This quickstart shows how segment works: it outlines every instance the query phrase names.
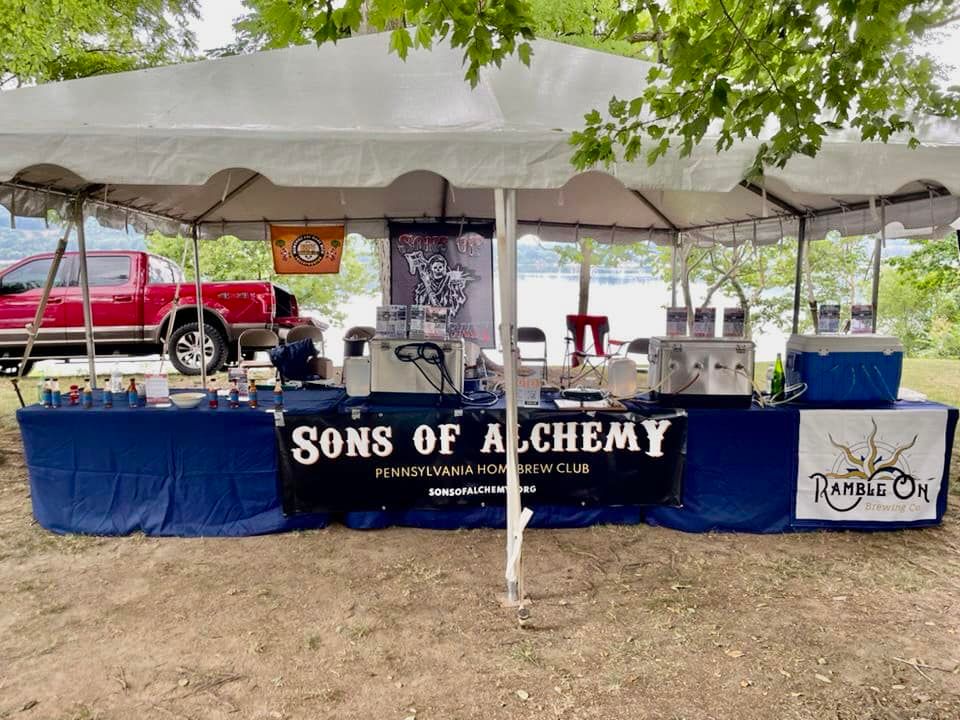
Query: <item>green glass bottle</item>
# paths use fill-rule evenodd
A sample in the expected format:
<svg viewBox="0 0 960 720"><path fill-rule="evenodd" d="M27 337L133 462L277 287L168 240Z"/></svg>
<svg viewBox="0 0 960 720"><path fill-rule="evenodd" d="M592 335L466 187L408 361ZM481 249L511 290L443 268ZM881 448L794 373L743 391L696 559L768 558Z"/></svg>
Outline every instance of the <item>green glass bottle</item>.
<svg viewBox="0 0 960 720"><path fill-rule="evenodd" d="M775 401L782 399L784 395L785 381L785 374L781 354L778 353L776 359L771 380L771 399Z"/></svg>

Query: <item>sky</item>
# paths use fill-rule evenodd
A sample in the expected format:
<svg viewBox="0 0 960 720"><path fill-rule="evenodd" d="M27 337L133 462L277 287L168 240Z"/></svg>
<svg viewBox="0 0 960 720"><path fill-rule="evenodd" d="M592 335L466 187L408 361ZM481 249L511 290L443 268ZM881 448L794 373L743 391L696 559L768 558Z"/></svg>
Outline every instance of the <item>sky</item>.
<svg viewBox="0 0 960 720"><path fill-rule="evenodd" d="M198 45L201 50L207 50L222 47L234 41L234 34L232 26L232 21L245 13L241 0L200 0L202 19L194 24L194 30L197 36Z"/></svg>
<svg viewBox="0 0 960 720"><path fill-rule="evenodd" d="M232 21L245 13L241 0L200 0L202 19L194 24L194 29L197 35L199 49L204 50L222 47L233 41ZM938 38L928 44L929 51L941 60L941 62L952 67L948 69L948 83L960 85L960 26L941 32Z"/></svg>

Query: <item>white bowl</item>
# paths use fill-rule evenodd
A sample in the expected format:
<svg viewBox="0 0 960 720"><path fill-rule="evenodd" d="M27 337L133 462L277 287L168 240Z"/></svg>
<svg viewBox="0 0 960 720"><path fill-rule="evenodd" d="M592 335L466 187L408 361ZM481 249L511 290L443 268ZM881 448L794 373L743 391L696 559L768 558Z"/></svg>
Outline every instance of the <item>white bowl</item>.
<svg viewBox="0 0 960 720"><path fill-rule="evenodd" d="M177 393L170 395L170 401L179 408L184 409L192 409L198 407L206 397L206 393L196 392L188 392L186 393Z"/></svg>

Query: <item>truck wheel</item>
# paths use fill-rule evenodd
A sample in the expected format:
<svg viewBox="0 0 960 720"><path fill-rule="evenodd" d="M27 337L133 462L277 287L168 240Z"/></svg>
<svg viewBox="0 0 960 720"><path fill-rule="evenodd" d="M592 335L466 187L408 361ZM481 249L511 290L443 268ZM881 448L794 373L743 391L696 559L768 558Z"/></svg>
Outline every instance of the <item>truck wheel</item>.
<svg viewBox="0 0 960 720"><path fill-rule="evenodd" d="M198 323L190 323L177 327L173 332L169 341L169 358L172 365L181 373L187 375L200 375L199 328ZM208 323L204 323L205 340L204 355L206 360L208 373L214 373L222 367L226 353L226 344L222 332Z"/></svg>

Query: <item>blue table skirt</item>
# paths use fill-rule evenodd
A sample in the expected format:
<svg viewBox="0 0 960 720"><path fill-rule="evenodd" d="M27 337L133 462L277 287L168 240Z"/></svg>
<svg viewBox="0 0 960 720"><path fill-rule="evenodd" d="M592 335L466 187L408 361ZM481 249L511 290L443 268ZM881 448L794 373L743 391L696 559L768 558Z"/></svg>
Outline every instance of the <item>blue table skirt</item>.
<svg viewBox="0 0 960 720"><path fill-rule="evenodd" d="M272 413L251 410L151 408L130 409L119 405L111 409L67 407L49 410L35 405L17 411L30 478L33 512L40 525L54 531L120 536L140 531L150 535L202 536L243 536L326 526L330 520L326 514L285 517L281 509L277 484L277 465Z"/></svg>
<svg viewBox="0 0 960 720"><path fill-rule="evenodd" d="M54 410L33 405L18 412L31 486L34 514L40 524L53 531L119 535L140 531L152 535L205 536L243 536L326 526L334 518L357 530L397 525L442 529L505 526L505 510L501 505L460 510L418 509L399 511L345 513L335 518L321 513L286 518L281 509L272 413L259 409L226 409L127 408L120 405L111 409L66 407ZM601 523L650 523L692 532L718 531L781 532L802 529L791 526L796 470L799 412L794 406L769 409L690 409L682 507L536 507L530 527L578 527ZM340 391L287 392L286 413L349 412L350 404ZM944 483L938 503L937 519L914 524L937 524L945 511L947 488ZM366 405L366 409L387 412L416 412L415 408ZM950 412L947 447L951 446L958 412ZM875 525L891 530L904 524ZM911 407L936 405L911 403Z"/></svg>

